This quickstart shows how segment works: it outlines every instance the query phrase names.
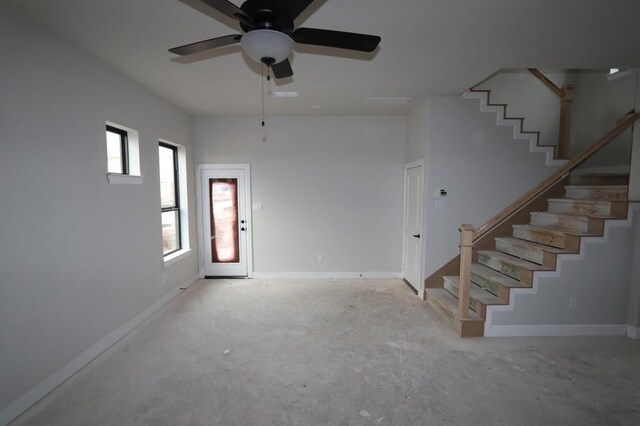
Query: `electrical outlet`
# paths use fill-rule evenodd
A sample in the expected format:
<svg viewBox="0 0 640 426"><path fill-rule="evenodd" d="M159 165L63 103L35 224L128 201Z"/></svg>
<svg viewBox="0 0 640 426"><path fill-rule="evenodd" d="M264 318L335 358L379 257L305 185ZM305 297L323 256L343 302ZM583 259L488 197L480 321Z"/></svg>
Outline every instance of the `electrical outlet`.
<svg viewBox="0 0 640 426"><path fill-rule="evenodd" d="M577 302L577 298L575 297L571 297L569 300L569 309L572 310L576 308Z"/></svg>
<svg viewBox="0 0 640 426"><path fill-rule="evenodd" d="M323 263L324 261L324 256L323 254L319 254L317 260L319 263Z"/></svg>

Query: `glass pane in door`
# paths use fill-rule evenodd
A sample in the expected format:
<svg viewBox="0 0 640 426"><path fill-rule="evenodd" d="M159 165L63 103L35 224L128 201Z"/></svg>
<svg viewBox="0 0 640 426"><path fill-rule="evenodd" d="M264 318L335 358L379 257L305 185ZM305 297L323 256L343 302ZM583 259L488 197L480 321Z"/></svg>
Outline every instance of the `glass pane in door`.
<svg viewBox="0 0 640 426"><path fill-rule="evenodd" d="M238 180L235 178L209 178L209 191L211 207L210 211L211 231L211 243L212 263L239 263L239 247L238 212Z"/></svg>

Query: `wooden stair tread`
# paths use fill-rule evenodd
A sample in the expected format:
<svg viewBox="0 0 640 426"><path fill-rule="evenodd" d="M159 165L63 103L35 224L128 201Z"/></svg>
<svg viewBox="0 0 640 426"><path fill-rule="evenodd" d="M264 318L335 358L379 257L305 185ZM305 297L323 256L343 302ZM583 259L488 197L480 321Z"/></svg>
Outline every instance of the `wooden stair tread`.
<svg viewBox="0 0 640 426"><path fill-rule="evenodd" d="M524 229L536 231L545 231L553 233L564 234L578 236L582 237L583 236L587 237L590 236L597 236L599 235L594 233L582 232L576 231L559 228L544 226L536 225L524 224L522 225L513 225L514 228Z"/></svg>
<svg viewBox="0 0 640 426"><path fill-rule="evenodd" d="M454 322L458 316L458 299L455 297L444 288L431 288L427 290L427 301L434 302L438 305L437 309L441 311L449 322ZM471 310L469 310L469 317L464 320L483 322L484 321L478 314ZM443 309L447 312L442 312Z"/></svg>
<svg viewBox="0 0 640 426"><path fill-rule="evenodd" d="M546 245L514 237L496 237L495 240L505 241L521 247L526 247L539 250L545 251L556 254L562 254L573 253L568 250Z"/></svg>
<svg viewBox="0 0 640 426"><path fill-rule="evenodd" d="M524 260L502 252L494 250L480 250L478 255L485 255L498 260L501 262L510 264L527 270L534 271L548 271L553 269L528 261Z"/></svg>
<svg viewBox="0 0 640 426"><path fill-rule="evenodd" d="M508 288L526 288L530 287L527 284L510 277L484 265L477 263L471 264L471 272L490 280L500 284L501 285Z"/></svg>
<svg viewBox="0 0 640 426"><path fill-rule="evenodd" d="M481 303L485 305L503 305L508 303L508 301L501 300L501 299L489 292L485 290L481 287L471 282L470 289L470 298ZM459 287L459 276L445 276L443 278L454 286L458 291ZM457 294L453 296L457 296Z"/></svg>

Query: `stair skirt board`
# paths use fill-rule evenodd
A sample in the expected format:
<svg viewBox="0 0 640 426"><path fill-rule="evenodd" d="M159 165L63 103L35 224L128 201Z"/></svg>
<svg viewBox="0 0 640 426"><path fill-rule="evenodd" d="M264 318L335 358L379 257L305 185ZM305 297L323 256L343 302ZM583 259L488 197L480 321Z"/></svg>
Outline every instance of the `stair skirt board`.
<svg viewBox="0 0 640 426"><path fill-rule="evenodd" d="M576 254L557 254L556 271L537 271L533 276L532 286L528 288L521 288L510 292L508 305L495 305L487 306L484 337L509 337L542 336L623 336L628 334L627 324L562 324L540 325L493 325L493 312L502 311L514 311L517 298L538 294L539 279L557 278L561 277L563 262L582 261L589 245L596 244L606 244L609 240L609 230L613 227L632 227L632 207L630 202L627 214L627 219L621 220L611 220L605 221L603 235L594 237L582 237L580 243L580 251Z"/></svg>
<svg viewBox="0 0 640 426"><path fill-rule="evenodd" d="M480 112L491 112L495 113L497 117L496 124L502 126L509 126L513 127L513 135L514 139L524 140L528 140L530 145L530 152L535 153L541 153L546 155L546 166L560 166L566 164L567 160L554 159L554 148L547 146L538 146L538 137L533 133L522 132L520 119L504 119L504 107L500 105L488 105L487 92L481 91L474 91L468 90L462 94L464 99L475 99L480 101Z"/></svg>

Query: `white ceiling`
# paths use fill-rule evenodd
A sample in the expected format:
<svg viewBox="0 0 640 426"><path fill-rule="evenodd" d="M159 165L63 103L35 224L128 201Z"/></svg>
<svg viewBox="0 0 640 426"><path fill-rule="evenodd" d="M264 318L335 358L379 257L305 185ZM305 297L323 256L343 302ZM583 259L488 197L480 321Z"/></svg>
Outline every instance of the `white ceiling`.
<svg viewBox="0 0 640 426"><path fill-rule="evenodd" d="M579 68L640 67L640 0L316 0L295 23L300 26L375 34L383 38L378 51L371 55L298 45L291 61L295 75L281 83L270 82L270 90L300 91L300 98L277 99L269 96L265 101L268 114L404 114L426 96L458 94L500 68L536 67L550 69ZM181 63L166 49L191 42L240 32L233 21L194 0L10 0L22 9L113 67L188 112L196 114L259 114L261 91L260 66L251 62L236 46L226 47L197 62ZM411 97L413 101L402 107L364 105L367 97ZM238 7L242 1L232 0Z"/></svg>

